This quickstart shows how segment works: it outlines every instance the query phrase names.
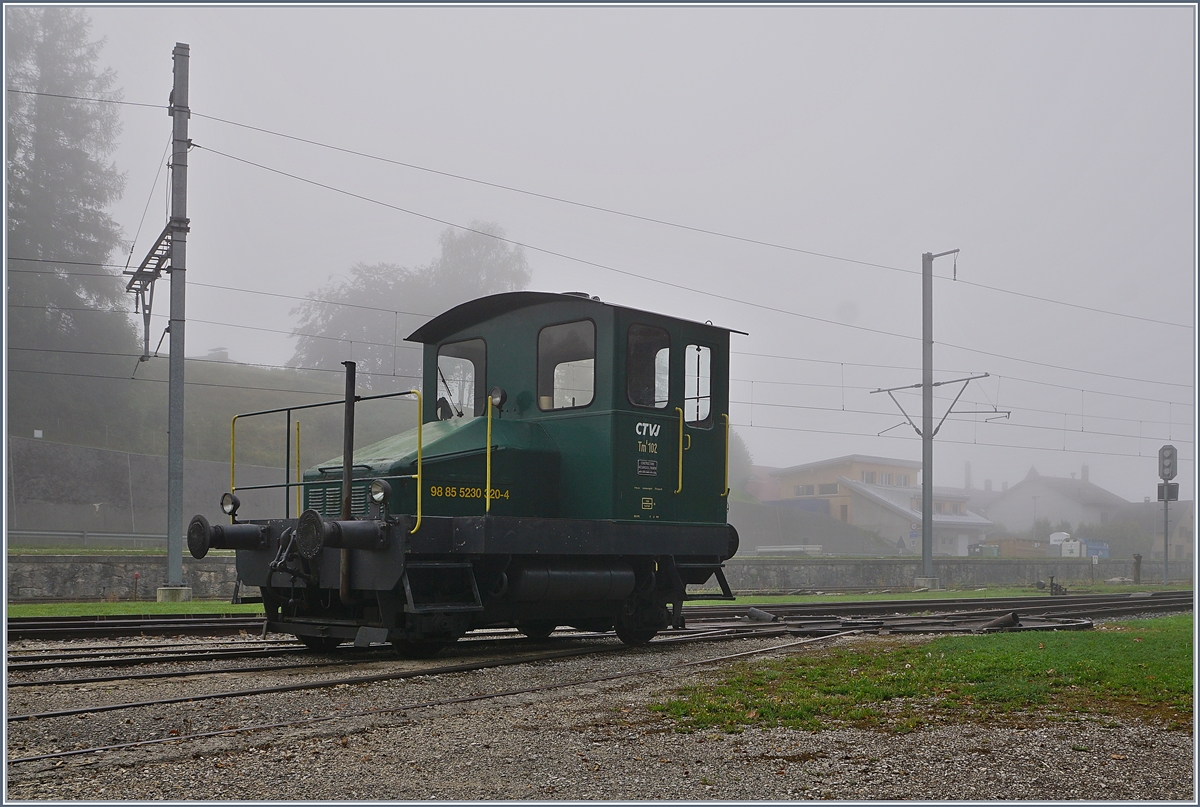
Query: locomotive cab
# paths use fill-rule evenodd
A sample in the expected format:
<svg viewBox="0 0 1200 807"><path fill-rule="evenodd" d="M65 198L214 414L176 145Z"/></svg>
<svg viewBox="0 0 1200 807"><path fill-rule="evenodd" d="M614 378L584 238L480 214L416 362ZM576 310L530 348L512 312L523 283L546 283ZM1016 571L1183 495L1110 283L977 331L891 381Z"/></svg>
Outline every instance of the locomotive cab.
<svg viewBox="0 0 1200 807"><path fill-rule="evenodd" d="M196 527L196 546L237 545L239 582L261 588L271 630L294 633L311 646L328 647L344 640L387 641L409 650L435 648L474 628L513 626L537 638L563 624L585 630L614 630L627 643L643 643L670 626L682 627L687 586L716 579L723 599L733 599L720 568L737 551L737 532L727 523L729 329L601 302L584 294L513 292L471 300L432 319L407 338L424 346L420 426L309 469L303 476L305 511L299 519L281 519ZM352 431L353 393L347 389L347 432Z"/></svg>

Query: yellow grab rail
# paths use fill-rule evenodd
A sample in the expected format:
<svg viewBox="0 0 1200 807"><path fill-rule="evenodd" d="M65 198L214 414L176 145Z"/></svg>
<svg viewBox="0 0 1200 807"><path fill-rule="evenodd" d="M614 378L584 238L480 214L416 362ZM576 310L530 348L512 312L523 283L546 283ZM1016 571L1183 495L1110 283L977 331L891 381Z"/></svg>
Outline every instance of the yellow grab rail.
<svg viewBox="0 0 1200 807"><path fill-rule="evenodd" d="M485 513L490 513L491 489L491 446L492 440L491 436L492 432L492 399L490 393L487 397L487 422L485 454L486 458L485 485Z"/></svg>
<svg viewBox="0 0 1200 807"><path fill-rule="evenodd" d="M418 435L417 458L416 493L416 522L409 534L415 534L421 525L422 515L422 422L423 418L421 393L417 390L410 390L410 393L416 396L418 405L417 416L418 423L417 427Z"/></svg>
<svg viewBox="0 0 1200 807"><path fill-rule="evenodd" d="M233 472L235 464L234 457L238 448L238 418L241 418L240 414L235 414L229 424L229 491L231 495L239 491L233 481Z"/></svg>
<svg viewBox="0 0 1200 807"><path fill-rule="evenodd" d="M300 423L297 419L296 426L296 477L297 481L296 494L296 511L298 515L302 512L302 496L303 488L301 484L301 469L300 446Z"/></svg>
<svg viewBox="0 0 1200 807"><path fill-rule="evenodd" d="M676 407L679 417L678 465L678 486L674 493L679 494L682 490L683 453L684 451L684 412L681 407Z"/></svg>
<svg viewBox="0 0 1200 807"><path fill-rule="evenodd" d="M721 492L721 496L726 496L730 495L730 416L727 414L722 414L721 418L725 418L725 491Z"/></svg>

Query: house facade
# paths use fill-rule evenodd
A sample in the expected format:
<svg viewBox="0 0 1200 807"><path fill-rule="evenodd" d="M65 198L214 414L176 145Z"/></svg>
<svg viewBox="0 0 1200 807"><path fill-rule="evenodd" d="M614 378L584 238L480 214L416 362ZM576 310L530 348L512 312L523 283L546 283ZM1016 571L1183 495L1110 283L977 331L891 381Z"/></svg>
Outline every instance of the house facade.
<svg viewBox="0 0 1200 807"><path fill-rule="evenodd" d="M840 480L847 479L884 487L896 486L905 488L919 485L920 462L855 454L828 460L794 466L776 471L772 475L778 482L779 499L807 511L820 513L850 524L855 524L852 513L853 504L851 492Z"/></svg>
<svg viewBox="0 0 1200 807"><path fill-rule="evenodd" d="M864 455L849 455L843 457L785 468L771 474L778 480L780 498L775 504L822 514L878 535L882 542L899 554L919 554L921 550L922 500L921 462ZM968 547L983 540L994 523L967 508L970 492L936 487L933 492L933 551L935 555L968 556Z"/></svg>
<svg viewBox="0 0 1200 807"><path fill-rule="evenodd" d="M1031 529L1036 521L1046 519L1053 526L1065 521L1074 529L1084 524L1104 525L1129 506L1128 501L1090 482L1086 465L1081 468L1079 477L1066 478L1042 476L1032 467L1026 478L998 496L988 505L986 513L989 520L1011 532L1016 533Z"/></svg>

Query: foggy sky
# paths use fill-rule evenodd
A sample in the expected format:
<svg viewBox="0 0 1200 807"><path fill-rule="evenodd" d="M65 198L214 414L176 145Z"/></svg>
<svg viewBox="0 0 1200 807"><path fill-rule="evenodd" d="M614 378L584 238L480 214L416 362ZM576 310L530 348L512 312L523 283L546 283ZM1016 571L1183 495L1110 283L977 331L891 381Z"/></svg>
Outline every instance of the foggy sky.
<svg viewBox="0 0 1200 807"><path fill-rule="evenodd" d="M1011 410L1008 421L953 415L937 436L935 482L960 487L969 460L974 486L1016 484L1030 469L1064 478L1088 465L1092 481L1132 501L1155 495L1158 447L1170 441L1180 449L1182 490L1194 488L1195 246L1195 11L1192 7L669 8L198 8L87 8L127 101L165 104L171 84L171 51L177 40L191 46L192 150L189 169L188 356L223 345L234 360L281 365L293 354L290 337L198 322L247 323L289 331L295 302L233 289L304 295L357 262L429 263L445 225L273 174L215 155L216 150L446 222L495 221L526 248L535 290L588 292L608 301L749 331L733 338L731 416L759 464L782 467L855 453L920 460L920 440L904 421L887 396L868 392L921 381L921 253L961 249L960 257L937 259L934 320L936 380L990 372L966 391L958 408ZM124 127L115 161L129 181L114 214L132 239L171 129L164 110L122 107ZM471 178L693 228L672 227L351 156L199 117L207 115ZM162 178L134 252L139 260L165 222ZM897 396L914 418L920 413L919 391ZM939 417L956 389L938 391Z"/></svg>

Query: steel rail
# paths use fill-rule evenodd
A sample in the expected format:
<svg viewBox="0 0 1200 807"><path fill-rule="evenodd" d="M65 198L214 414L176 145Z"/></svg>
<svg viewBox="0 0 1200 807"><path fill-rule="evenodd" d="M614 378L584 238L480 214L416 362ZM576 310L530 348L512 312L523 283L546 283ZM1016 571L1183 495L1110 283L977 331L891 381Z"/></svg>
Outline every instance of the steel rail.
<svg viewBox="0 0 1200 807"><path fill-rule="evenodd" d="M177 743L217 736L299 726L337 720L400 713L441 706L446 706L593 684L637 676L676 671L682 668L722 662L781 650L858 633L858 631L847 631L841 634L804 639L770 647L693 661L566 682L462 697L368 710L356 713L341 713L274 723L224 729L179 736L130 742L108 746L57 752L9 759L8 764L14 764L89 754L157 744ZM611 650L628 649L621 645Z"/></svg>

